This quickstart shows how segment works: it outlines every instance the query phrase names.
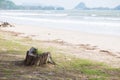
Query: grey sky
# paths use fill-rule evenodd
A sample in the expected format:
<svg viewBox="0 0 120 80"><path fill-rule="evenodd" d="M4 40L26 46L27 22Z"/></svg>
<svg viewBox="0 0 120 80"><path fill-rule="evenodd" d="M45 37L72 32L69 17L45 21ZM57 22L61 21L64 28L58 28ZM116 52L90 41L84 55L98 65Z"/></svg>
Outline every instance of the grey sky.
<svg viewBox="0 0 120 80"><path fill-rule="evenodd" d="M49 5L62 6L68 9L74 8L79 2L83 2L87 5L85 6L92 7L114 7L118 5L120 5L120 0L10 0L16 3L17 4L36 4Z"/></svg>

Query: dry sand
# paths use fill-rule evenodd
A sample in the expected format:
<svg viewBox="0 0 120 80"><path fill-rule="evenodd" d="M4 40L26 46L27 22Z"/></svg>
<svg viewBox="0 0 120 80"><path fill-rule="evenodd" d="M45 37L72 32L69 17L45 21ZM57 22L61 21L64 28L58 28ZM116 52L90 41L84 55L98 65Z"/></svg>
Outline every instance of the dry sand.
<svg viewBox="0 0 120 80"><path fill-rule="evenodd" d="M95 34L85 33L74 31L67 30L57 29L51 28L41 27L25 26L19 25L21 26L19 26L4 28L2 29L4 30L18 32L23 33L25 33L18 36L31 37L32 39L43 40L47 41L52 40L50 41L54 40L63 41L68 43L77 44L89 44L93 46L98 46L99 48L112 50L114 51L118 51L119 53L120 49L120 36L103 35Z"/></svg>

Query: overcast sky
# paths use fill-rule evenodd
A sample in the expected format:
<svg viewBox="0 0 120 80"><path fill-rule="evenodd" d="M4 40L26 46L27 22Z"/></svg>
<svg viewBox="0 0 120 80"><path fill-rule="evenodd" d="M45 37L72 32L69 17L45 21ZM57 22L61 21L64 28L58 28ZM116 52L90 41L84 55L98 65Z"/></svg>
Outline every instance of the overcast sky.
<svg viewBox="0 0 120 80"><path fill-rule="evenodd" d="M118 5L120 5L120 0L10 0L14 2L16 2L14 3L21 5L21 4L25 4L29 5L27 4L33 5L31 4L35 4L39 5L37 4L47 5L62 6L66 8L67 9L71 9L75 7L78 3L83 2L85 3L87 7L114 7Z"/></svg>

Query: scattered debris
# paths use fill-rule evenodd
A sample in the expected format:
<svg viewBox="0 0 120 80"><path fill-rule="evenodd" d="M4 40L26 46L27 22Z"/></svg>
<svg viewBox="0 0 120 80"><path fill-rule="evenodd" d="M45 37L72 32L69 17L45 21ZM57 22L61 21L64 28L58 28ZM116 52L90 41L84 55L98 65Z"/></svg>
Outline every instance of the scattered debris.
<svg viewBox="0 0 120 80"><path fill-rule="evenodd" d="M0 22L0 27L13 27L15 26L7 22L2 22L1 24Z"/></svg>
<svg viewBox="0 0 120 80"><path fill-rule="evenodd" d="M96 50L97 48L97 46L92 46L89 44L80 44L76 46L79 46L79 48L83 48L87 50Z"/></svg>

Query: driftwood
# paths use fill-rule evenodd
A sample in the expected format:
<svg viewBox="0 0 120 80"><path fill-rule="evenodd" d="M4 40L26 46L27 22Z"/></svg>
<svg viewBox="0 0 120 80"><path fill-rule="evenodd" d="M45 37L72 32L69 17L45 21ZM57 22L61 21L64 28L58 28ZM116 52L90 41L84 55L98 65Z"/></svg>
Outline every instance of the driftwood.
<svg viewBox="0 0 120 80"><path fill-rule="evenodd" d="M13 27L15 26L7 22L2 22L0 25L0 27Z"/></svg>
<svg viewBox="0 0 120 80"><path fill-rule="evenodd" d="M38 54L37 49L33 47L28 51L27 50L25 61L24 59L24 63L26 66L37 65L35 66L40 66L44 64L50 63L55 65L55 63L52 59L51 54L50 52L45 52L41 54Z"/></svg>

